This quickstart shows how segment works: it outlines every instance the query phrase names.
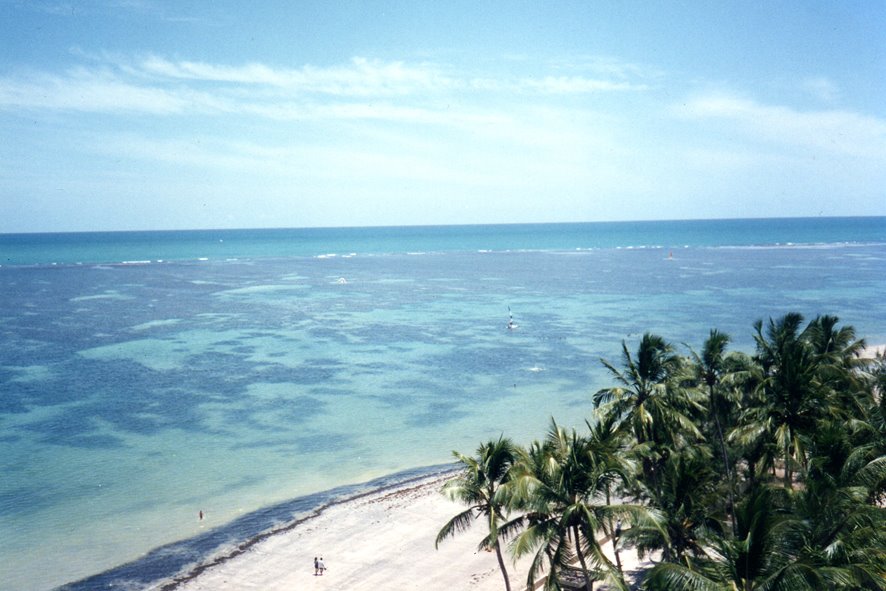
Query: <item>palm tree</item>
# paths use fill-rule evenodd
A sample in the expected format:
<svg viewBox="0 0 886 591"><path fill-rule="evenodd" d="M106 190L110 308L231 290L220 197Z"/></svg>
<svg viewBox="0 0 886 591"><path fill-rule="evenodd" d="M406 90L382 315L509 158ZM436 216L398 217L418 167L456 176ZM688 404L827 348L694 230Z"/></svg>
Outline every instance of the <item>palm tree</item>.
<svg viewBox="0 0 886 591"><path fill-rule="evenodd" d="M513 487L516 506L524 513L513 524L523 530L513 540L512 551L517 558L534 552L528 575L530 588L544 567L550 568L544 589L559 589L559 574L577 559L588 591L592 591L594 580L598 573L592 572L591 564L602 569L609 582L619 588L626 587L619 572L606 556L598 540L598 532L605 531L614 518L622 517L636 521L651 519L649 510L637 505L611 505L604 497L616 478L626 479L629 475L619 466L606 461L605 455L595 455L595 444L588 438L579 437L574 430L568 432L553 421L545 442L534 442L514 468L515 475L508 486Z"/></svg>
<svg viewBox="0 0 886 591"><path fill-rule="evenodd" d="M641 456L644 479L653 490L657 490L658 472L669 447L678 447L688 439L694 440L703 439L702 434L690 417L689 413L699 411L702 407L689 390L680 387L683 376L681 358L674 353L673 347L660 336L648 333L642 336L635 359L631 354L626 344L622 343L622 370L617 368L605 360L601 360L618 385L598 391L592 400L603 416L613 416L621 429L633 434Z"/></svg>
<svg viewBox="0 0 886 591"><path fill-rule="evenodd" d="M831 315L820 315L810 322L804 332L805 338L809 341L817 355L827 357L830 361L848 364L859 357L865 347L864 339L857 340L855 331L852 326L847 326L837 329L839 317Z"/></svg>
<svg viewBox="0 0 886 591"><path fill-rule="evenodd" d="M879 579L879 589L886 586L886 508L877 504L875 491L880 484L886 481L886 454L862 463L852 443L854 435L846 431L844 424L835 422L822 422L819 426L811 452L810 466L806 486L795 494L794 503L798 514L806 517L810 527L804 550L809 557L823 568L843 569L856 578L864 588L878 588L870 583Z"/></svg>
<svg viewBox="0 0 886 591"><path fill-rule="evenodd" d="M594 424L585 421L590 431L587 440L588 453L599 470L603 484L606 505L610 505L612 501L612 494L619 490L623 492L635 482L633 476L636 470L634 466L624 453L626 443L624 434L618 430L613 417L605 417L598 415ZM619 539L621 532L620 521L611 516L603 525L605 534L610 538L618 572L622 574L622 568L619 550Z"/></svg>
<svg viewBox="0 0 886 591"><path fill-rule="evenodd" d="M747 423L758 430L763 426L771 434L781 451L784 462L784 488L791 488L793 484L793 472L795 465L806 467L805 436L813 432L817 420L825 414L826 401L817 375L818 363L812 347L801 337L800 326L803 321L802 314L788 313L776 322L770 319L765 337L762 331L762 320L754 324L757 352L755 357L763 370L763 377L760 385L762 392L761 404L750 410Z"/></svg>
<svg viewBox="0 0 886 591"><path fill-rule="evenodd" d="M723 535L723 528L719 518L721 514L717 507L721 494L719 484L721 476L714 468L710 450L706 445L671 453L664 464L661 475L661 494L653 500L662 517L661 527L634 528L628 535L641 557L661 549L663 561L688 563L690 559L705 556L705 538L710 535Z"/></svg>
<svg viewBox="0 0 886 591"><path fill-rule="evenodd" d="M865 381L865 403L861 414L864 420L854 419L848 423L838 424L844 433L846 424L852 425L852 434L851 447L844 463L842 481L847 482L850 476L868 487L870 491L870 502L879 506L886 506L886 357L881 357L873 361L872 370Z"/></svg>
<svg viewBox="0 0 886 591"><path fill-rule="evenodd" d="M833 397L835 410L845 417L864 414L865 396L861 370L865 362L861 358L865 345L864 339L857 339L853 326L845 326L838 328L839 318L831 315L823 315L815 318L804 330L803 337L811 346L816 357L819 381L830 390L829 394Z"/></svg>
<svg viewBox="0 0 886 591"><path fill-rule="evenodd" d="M453 454L463 468L459 475L445 484L442 492L450 498L468 506L468 509L456 515L440 529L435 542L435 548L446 538L469 528L477 518L485 518L488 528L488 535L481 540L479 549L494 550L504 579L506 591L510 591L510 584L499 541L499 527L506 519L505 509L506 503L501 493L501 487L509 479L509 472L515 460L517 449L511 440L502 436L497 441L491 440L478 446L476 457L468 457L454 450Z"/></svg>
<svg viewBox="0 0 886 591"><path fill-rule="evenodd" d="M726 476L730 507L729 511L733 532L737 529L734 514L735 497L733 476L720 415L721 401L722 397L718 396L718 388L726 371L726 348L730 340L728 335L712 328L708 338L704 343L701 356L691 350L695 365L697 376L702 383L707 387L710 413L714 416L717 439L719 444Z"/></svg>
<svg viewBox="0 0 886 591"><path fill-rule="evenodd" d="M809 489L793 494L786 489L774 490L760 486L750 492L746 501L738 506L738 536L713 536L707 556L685 563L662 563L652 568L643 584L648 591L812 591L822 589L846 591L864 589L883 591L886 587L886 518L884 509L864 502L865 494L854 487L842 488L824 496Z"/></svg>
<svg viewBox="0 0 886 591"><path fill-rule="evenodd" d="M644 587L650 591L810 591L826 587L827 576L800 558L808 523L794 517L786 509L786 491L779 495L766 487L757 487L737 509L738 535L733 537L715 536L712 541L711 557L701 559L689 564L663 562L652 568L644 582Z"/></svg>

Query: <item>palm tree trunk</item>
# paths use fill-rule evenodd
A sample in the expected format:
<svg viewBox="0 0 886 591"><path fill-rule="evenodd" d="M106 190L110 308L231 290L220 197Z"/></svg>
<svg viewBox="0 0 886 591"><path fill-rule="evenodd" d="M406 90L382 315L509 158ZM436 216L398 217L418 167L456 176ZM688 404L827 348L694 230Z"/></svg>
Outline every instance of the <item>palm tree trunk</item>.
<svg viewBox="0 0 886 591"><path fill-rule="evenodd" d="M504 579L506 591L511 591L508 574L507 573L500 546L500 544L496 541L495 545L495 549L496 555L501 572Z"/></svg>
<svg viewBox="0 0 886 591"><path fill-rule="evenodd" d="M593 591L593 581L590 576L584 555L581 549L579 532L577 525L572 525L572 533L574 540L577 556L581 565L583 574L585 579L586 589L588 591Z"/></svg>
<svg viewBox="0 0 886 591"><path fill-rule="evenodd" d="M609 532L607 532L611 537L617 569L620 575L623 575L619 552L617 544L618 540L617 531L613 526L611 516L608 519L608 524ZM610 495L610 487L607 482L605 490L605 498L607 507L611 504Z"/></svg>
<svg viewBox="0 0 886 591"><path fill-rule="evenodd" d="M730 500L730 511L729 511L733 534L737 535L737 526L735 514L734 482L732 476L726 448L721 426L718 410L714 407L715 401L714 390L713 385L709 385L709 392L710 404L711 412L714 414L718 437L723 457L724 467L729 485L728 489Z"/></svg>
<svg viewBox="0 0 886 591"><path fill-rule="evenodd" d="M792 488L792 475L790 467L791 466L790 449L790 445L788 442L785 446L784 455L784 463L783 482L784 488L788 489Z"/></svg>

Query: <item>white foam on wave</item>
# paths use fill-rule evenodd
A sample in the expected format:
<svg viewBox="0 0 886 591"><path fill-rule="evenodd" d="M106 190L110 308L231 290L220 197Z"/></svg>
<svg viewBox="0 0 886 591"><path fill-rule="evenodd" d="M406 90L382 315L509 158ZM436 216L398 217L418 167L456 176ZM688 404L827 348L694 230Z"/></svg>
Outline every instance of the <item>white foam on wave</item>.
<svg viewBox="0 0 886 591"><path fill-rule="evenodd" d="M149 330L149 329L157 327L174 325L179 323L182 321L179 319L164 319L162 320L156 320L147 322L130 327L130 330L137 331Z"/></svg>
<svg viewBox="0 0 886 591"><path fill-rule="evenodd" d="M122 294L115 290L108 290L103 293L76 297L69 300L72 302L80 302L84 301L108 299L121 300L128 300L135 299L131 296Z"/></svg>

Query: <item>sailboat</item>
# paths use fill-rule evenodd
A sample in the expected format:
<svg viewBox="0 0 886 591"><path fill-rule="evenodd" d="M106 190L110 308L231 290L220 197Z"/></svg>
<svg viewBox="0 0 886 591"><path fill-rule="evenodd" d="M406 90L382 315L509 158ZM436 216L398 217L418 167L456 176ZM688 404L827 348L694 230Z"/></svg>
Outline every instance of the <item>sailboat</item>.
<svg viewBox="0 0 886 591"><path fill-rule="evenodd" d="M513 315L511 311L510 306L508 306L509 318L507 325L507 328L510 330L516 329L518 325L514 322Z"/></svg>

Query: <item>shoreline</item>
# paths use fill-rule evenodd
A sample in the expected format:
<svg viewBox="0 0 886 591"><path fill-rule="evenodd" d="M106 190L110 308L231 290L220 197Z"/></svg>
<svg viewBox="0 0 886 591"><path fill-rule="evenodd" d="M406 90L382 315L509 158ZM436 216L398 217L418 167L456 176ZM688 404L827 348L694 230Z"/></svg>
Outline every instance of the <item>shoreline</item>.
<svg viewBox="0 0 886 591"><path fill-rule="evenodd" d="M454 468L408 479L399 483L332 502L305 517L256 537L218 558L199 565L174 579L148 588L154 591L194 591L256 589L274 590L293 589L347 588L351 590L414 587L417 581L433 579L437 586L480 590L501 588L503 580L493 553L478 552L477 544L483 535L481 524L458 536L444 541L436 551L434 542L437 532L448 519L465 508L440 494L441 486L458 472ZM322 577L313 575L313 558L323 556L328 570ZM509 573L513 583L517 573Z"/></svg>
<svg viewBox="0 0 886 591"><path fill-rule="evenodd" d="M456 472L455 464L448 463L428 465L404 470L358 483L346 484L298 497L256 510L230 522L221 524L197 535L156 547L139 558L54 587L52 591L85 591L97 588L128 588L157 591L175 589L209 569L219 566L247 552L254 546L270 538L309 524L339 506L358 503L364 498L392 494L422 482L437 479L444 481Z"/></svg>
<svg viewBox="0 0 886 591"><path fill-rule="evenodd" d="M364 502L377 502L391 496L399 496L429 487L440 486L455 475L458 470L454 467L430 466L416 469L427 473L408 477L395 483L340 497L319 506L309 513L292 521L254 536L240 543L234 548L199 564L190 569L184 574L177 575L170 580L148 589L162 591L173 591L186 588L189 582L197 580L203 573L224 565L246 554L254 547L276 536L283 536L301 526L308 527L312 521L321 519L329 512L339 508L344 510L351 505L360 505ZM354 485L360 487L368 483Z"/></svg>
<svg viewBox="0 0 886 591"><path fill-rule="evenodd" d="M411 479L390 487L375 490L330 504L315 514L270 532L219 559L197 566L174 580L149 588L153 591L236 591L252 589L270 591L335 588L353 591L371 591L381 588L401 589L426 588L431 580L434 588L470 589L474 591L501 591L503 579L494 553L478 550L478 542L485 534L481 520L470 529L444 541L435 550L435 539L438 531L450 518L466 508L441 494L440 488L458 472L454 469ZM532 557L528 555L515 563L507 553L505 558L512 589L526 589L528 568ZM635 552L623 549L620 553L628 580L652 563L637 560ZM322 556L328 569L323 576L314 576L313 559ZM611 559L611 543L603 545Z"/></svg>

